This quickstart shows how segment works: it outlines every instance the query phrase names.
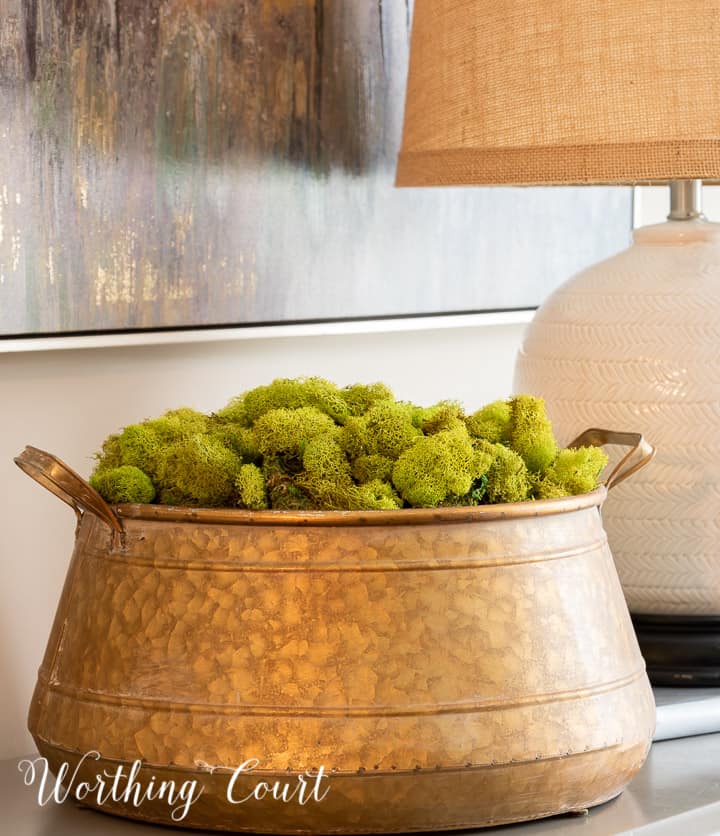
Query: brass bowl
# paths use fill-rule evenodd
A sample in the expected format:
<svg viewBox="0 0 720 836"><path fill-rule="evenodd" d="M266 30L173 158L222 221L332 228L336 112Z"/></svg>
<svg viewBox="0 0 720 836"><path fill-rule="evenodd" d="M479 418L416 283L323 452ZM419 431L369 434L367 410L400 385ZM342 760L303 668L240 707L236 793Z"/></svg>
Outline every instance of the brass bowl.
<svg viewBox="0 0 720 836"><path fill-rule="evenodd" d="M74 507L78 515L76 545L30 709L29 726L38 748L56 772L66 761L82 781L141 761L137 781L197 781L203 792L179 821L166 800L82 800L107 812L162 824L263 833L379 833L478 827L585 809L618 795L645 761L654 727L654 703L598 510L607 494L606 486L580 496L507 505L400 511L295 513L175 508L150 505L108 506L86 482L52 455L29 447L15 460L24 470ZM653 450L638 437L591 431L584 443L631 439L636 445L606 483L609 488L651 459ZM272 785L296 787L300 777L328 792L321 801L277 800ZM233 805L226 796L234 773L231 796L237 801L267 784L264 796ZM99 751L99 761L81 757Z"/></svg>

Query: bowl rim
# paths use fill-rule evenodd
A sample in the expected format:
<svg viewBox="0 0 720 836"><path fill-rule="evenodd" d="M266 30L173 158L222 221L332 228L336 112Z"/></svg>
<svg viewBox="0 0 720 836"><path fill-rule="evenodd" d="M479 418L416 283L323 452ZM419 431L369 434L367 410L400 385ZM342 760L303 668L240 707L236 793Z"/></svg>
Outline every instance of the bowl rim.
<svg viewBox="0 0 720 836"><path fill-rule="evenodd" d="M227 508L200 508L145 504L120 504L111 506L116 515L123 520L138 520L164 522L281 526L334 526L345 527L368 526L422 525L448 523L466 523L543 517L574 512L601 505L607 496L607 489L603 484L591 492L565 497L489 505L381 510L340 511L336 510L302 511L269 510L257 511Z"/></svg>

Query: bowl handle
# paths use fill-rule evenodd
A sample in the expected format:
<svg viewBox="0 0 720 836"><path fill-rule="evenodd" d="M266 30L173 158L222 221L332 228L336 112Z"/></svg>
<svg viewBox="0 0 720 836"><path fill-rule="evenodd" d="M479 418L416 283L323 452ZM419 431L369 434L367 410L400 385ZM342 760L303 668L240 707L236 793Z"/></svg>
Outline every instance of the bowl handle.
<svg viewBox="0 0 720 836"><path fill-rule="evenodd" d="M606 488L610 490L631 476L650 462L656 453L656 448L644 439L640 433L622 432L607 430L596 428L590 428L579 435L568 447L615 445L628 446L632 448L617 464L605 481Z"/></svg>
<svg viewBox="0 0 720 836"><path fill-rule="evenodd" d="M85 480L67 465L55 456L32 446L26 446L25 450L14 458L14 462L28 475L74 509L79 519L85 510L96 515L114 531L123 536L124 528L121 521L97 491Z"/></svg>

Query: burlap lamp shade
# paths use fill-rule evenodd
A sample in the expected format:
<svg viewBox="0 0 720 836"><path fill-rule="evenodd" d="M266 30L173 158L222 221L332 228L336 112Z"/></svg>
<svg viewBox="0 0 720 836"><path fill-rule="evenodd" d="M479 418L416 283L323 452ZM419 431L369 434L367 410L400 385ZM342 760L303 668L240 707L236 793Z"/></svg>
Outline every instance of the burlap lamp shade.
<svg viewBox="0 0 720 836"><path fill-rule="evenodd" d="M720 179L720 3L713 0L476 0L416 0L403 137L396 182L403 186L483 184L487 185L580 184L663 182L676 179Z"/></svg>
<svg viewBox="0 0 720 836"><path fill-rule="evenodd" d="M667 223L636 230L631 248L565 282L540 308L527 331L517 360L514 389L544 396L561 442L567 442L586 425L605 426L641 432L659 447L656 461L635 483L621 487L605 506L604 517L623 587L653 681L659 684L720 684L720 602L720 368L720 226L704 219L699 206L702 181L720 181L720 0L416 0L404 129L396 182L402 186L618 184L671 183L671 211Z"/></svg>

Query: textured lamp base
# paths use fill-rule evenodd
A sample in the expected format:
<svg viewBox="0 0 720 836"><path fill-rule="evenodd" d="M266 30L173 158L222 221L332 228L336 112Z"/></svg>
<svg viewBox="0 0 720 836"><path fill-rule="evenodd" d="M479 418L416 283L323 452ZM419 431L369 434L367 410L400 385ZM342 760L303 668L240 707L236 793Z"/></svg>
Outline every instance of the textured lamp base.
<svg viewBox="0 0 720 836"><path fill-rule="evenodd" d="M559 441L566 444L586 426L612 426L641 433L659 449L653 464L629 486L620 486L603 508L603 518L630 611L658 615L720 617L720 564L716 558L720 525L720 225L692 219L636 229L633 247L577 275L551 295L530 324L516 366L514 390L544 396Z"/></svg>
<svg viewBox="0 0 720 836"><path fill-rule="evenodd" d="M720 616L636 615L632 618L641 650L646 662L648 675L652 684L660 686L720 686Z"/></svg>

